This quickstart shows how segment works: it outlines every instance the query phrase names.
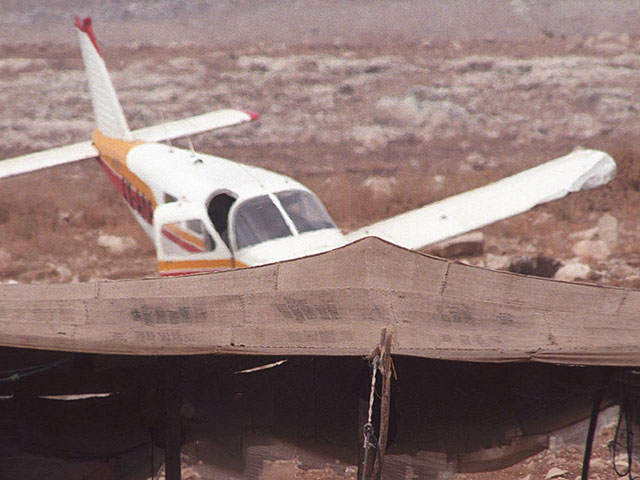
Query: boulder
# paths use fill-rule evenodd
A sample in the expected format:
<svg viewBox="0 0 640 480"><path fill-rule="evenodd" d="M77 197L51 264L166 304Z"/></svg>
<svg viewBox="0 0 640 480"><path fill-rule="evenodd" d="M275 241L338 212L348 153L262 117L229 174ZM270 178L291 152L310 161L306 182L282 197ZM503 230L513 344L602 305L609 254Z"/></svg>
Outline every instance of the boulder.
<svg viewBox="0 0 640 480"><path fill-rule="evenodd" d="M565 478L568 473L567 471L556 467L552 467L547 473L544 480L548 480Z"/></svg>
<svg viewBox="0 0 640 480"><path fill-rule="evenodd" d="M572 248L572 252L583 261L587 262L592 261L599 261L606 260L611 254L611 250L604 240L580 240Z"/></svg>
<svg viewBox="0 0 640 480"><path fill-rule="evenodd" d="M557 270L553 278L557 280L566 281L584 280L588 279L591 273L591 268L587 265L581 262L577 259L574 259Z"/></svg>
<svg viewBox="0 0 640 480"><path fill-rule="evenodd" d="M508 271L522 274L548 278L552 278L560 267L561 266L561 262L554 258L541 255L534 256L530 255L522 255L512 259L508 267Z"/></svg>

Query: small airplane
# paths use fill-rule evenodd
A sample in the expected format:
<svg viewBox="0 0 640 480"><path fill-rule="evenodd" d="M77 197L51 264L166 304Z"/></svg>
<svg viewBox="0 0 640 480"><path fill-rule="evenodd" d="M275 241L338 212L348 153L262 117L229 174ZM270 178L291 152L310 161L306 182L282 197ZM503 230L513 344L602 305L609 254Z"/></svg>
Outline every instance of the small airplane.
<svg viewBox="0 0 640 480"><path fill-rule="evenodd" d="M159 273L165 277L272 263L328 251L371 234L408 249L417 249L526 211L538 204L557 199L571 192L602 186L616 176L616 163L607 153L595 150L578 149L569 154L486 186L460 194L346 234L339 230L317 197L302 184L284 175L214 156L174 147L161 142L255 120L259 115L246 111L226 109L131 131L113 86L93 31L91 18L75 18L97 126L91 140L0 161L0 178L96 157L137 220L154 242L157 252Z"/></svg>

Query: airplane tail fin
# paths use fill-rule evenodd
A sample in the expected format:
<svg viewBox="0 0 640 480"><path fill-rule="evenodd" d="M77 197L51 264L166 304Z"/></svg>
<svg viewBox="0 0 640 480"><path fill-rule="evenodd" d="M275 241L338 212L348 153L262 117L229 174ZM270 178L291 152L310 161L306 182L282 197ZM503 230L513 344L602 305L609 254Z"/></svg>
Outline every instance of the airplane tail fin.
<svg viewBox="0 0 640 480"><path fill-rule="evenodd" d="M91 19L87 17L83 19L76 17L81 52L87 75L92 103L98 130L103 134L107 136L130 141L132 137L123 110L112 83L93 32Z"/></svg>

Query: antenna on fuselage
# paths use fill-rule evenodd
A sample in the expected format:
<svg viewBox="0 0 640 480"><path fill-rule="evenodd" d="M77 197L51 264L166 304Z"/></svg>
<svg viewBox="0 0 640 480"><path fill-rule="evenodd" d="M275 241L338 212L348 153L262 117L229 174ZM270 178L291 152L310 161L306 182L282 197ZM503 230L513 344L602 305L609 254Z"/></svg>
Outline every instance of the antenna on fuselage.
<svg viewBox="0 0 640 480"><path fill-rule="evenodd" d="M173 153L173 147L170 136L167 136L166 141L167 144L170 148L170 153ZM161 124L164 125L165 123L164 112L161 110L159 111L161 119Z"/></svg>
<svg viewBox="0 0 640 480"><path fill-rule="evenodd" d="M192 155L193 158L196 154L192 141L190 137L187 137L187 141Z"/></svg>

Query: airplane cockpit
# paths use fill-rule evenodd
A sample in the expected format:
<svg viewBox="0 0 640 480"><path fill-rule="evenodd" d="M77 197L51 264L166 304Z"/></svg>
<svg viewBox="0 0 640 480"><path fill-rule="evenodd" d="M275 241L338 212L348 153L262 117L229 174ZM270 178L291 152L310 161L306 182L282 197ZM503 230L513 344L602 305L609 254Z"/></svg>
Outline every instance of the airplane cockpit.
<svg viewBox="0 0 640 480"><path fill-rule="evenodd" d="M234 232L236 249L242 249L267 241L324 229L333 229L337 228L321 203L313 193L302 190L287 190L254 197L244 201L235 207L232 213L232 221Z"/></svg>
<svg viewBox="0 0 640 480"><path fill-rule="evenodd" d="M164 204L157 207L154 213L154 236L157 244L159 267L162 274L184 273L186 267L192 272L249 265L257 265L325 251L345 244L344 236L335 224L318 198L310 191L300 188L265 193L255 196L239 196L228 190L216 192L207 202L179 201L173 197L166 199Z"/></svg>
<svg viewBox="0 0 640 480"><path fill-rule="evenodd" d="M231 242L235 260L248 265L256 265L295 258L300 256L318 253L342 246L346 243L343 234L337 227L318 198L310 191L303 189L290 189L264 194L239 201L232 208L230 214Z"/></svg>

